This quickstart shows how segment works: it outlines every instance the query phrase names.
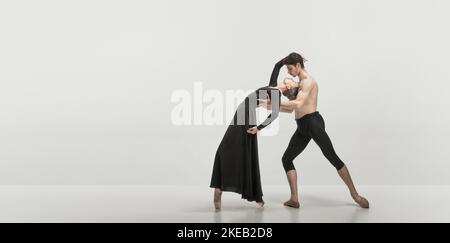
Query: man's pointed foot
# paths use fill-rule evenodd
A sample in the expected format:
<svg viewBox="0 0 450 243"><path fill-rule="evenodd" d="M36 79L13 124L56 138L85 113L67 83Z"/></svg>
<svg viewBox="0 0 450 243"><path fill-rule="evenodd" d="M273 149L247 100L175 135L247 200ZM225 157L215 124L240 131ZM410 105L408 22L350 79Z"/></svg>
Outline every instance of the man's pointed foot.
<svg viewBox="0 0 450 243"><path fill-rule="evenodd" d="M362 208L368 209L370 207L369 202L367 199L361 196L357 195L358 196L353 196L354 201Z"/></svg>
<svg viewBox="0 0 450 243"><path fill-rule="evenodd" d="M288 200L290 201L287 201L284 203L284 207L285 206L293 208L299 208L300 206L299 202L294 201L292 200Z"/></svg>

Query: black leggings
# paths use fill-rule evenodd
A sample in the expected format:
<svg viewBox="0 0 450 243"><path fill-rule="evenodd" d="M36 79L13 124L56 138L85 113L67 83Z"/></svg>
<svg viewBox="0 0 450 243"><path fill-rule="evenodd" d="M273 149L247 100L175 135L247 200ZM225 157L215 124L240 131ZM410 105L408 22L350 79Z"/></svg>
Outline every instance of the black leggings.
<svg viewBox="0 0 450 243"><path fill-rule="evenodd" d="M334 149L331 141L325 130L325 124L322 116L321 116L318 111L311 113L304 116L299 119L296 119L297 125L297 129L293 135L285 152L282 158L283 166L286 172L292 170L296 170L294 166L293 161L306 147L311 139L312 138L320 148L325 157L326 157L337 170L340 170L345 165L337 155Z"/></svg>

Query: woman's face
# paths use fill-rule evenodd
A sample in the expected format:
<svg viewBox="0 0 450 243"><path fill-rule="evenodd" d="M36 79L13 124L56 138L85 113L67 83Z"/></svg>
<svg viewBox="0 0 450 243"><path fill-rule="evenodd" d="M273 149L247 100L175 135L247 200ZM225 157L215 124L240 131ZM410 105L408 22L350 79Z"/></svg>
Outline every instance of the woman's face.
<svg viewBox="0 0 450 243"><path fill-rule="evenodd" d="M295 100L299 91L299 88L298 83L297 83L291 79L288 78L284 80L284 84L286 88L286 89L283 93L283 95L287 97L290 100Z"/></svg>
<svg viewBox="0 0 450 243"><path fill-rule="evenodd" d="M298 86L297 84L292 78L288 77L286 78L285 78L283 82L287 89L290 89L295 87Z"/></svg>

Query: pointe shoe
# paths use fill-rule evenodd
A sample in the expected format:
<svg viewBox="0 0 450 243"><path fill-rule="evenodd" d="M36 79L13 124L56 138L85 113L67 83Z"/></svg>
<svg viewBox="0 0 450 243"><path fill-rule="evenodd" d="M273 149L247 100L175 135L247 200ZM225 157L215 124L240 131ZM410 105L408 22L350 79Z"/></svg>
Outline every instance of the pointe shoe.
<svg viewBox="0 0 450 243"><path fill-rule="evenodd" d="M299 208L300 206L299 202L296 202L292 200L288 200L290 201L286 201L283 205L288 207L295 208Z"/></svg>
<svg viewBox="0 0 450 243"><path fill-rule="evenodd" d="M369 201L365 198L361 196L357 195L358 196L352 196L355 202L362 208L368 209L370 207L369 205Z"/></svg>
<svg viewBox="0 0 450 243"><path fill-rule="evenodd" d="M214 205L216 210L220 210L221 208L221 197L222 193L221 191L216 189L214 192Z"/></svg>

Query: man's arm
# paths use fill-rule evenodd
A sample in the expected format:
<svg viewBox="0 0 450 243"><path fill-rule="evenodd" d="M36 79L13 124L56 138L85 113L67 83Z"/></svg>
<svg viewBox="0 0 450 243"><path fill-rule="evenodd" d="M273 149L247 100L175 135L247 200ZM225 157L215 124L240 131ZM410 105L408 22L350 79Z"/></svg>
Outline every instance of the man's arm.
<svg viewBox="0 0 450 243"><path fill-rule="evenodd" d="M260 106L266 109L267 110L272 110L272 105L270 100L260 100L259 106ZM280 103L280 107L279 111L285 113L292 113L293 111L293 109L289 109L285 107L284 108L281 104L283 103Z"/></svg>
<svg viewBox="0 0 450 243"><path fill-rule="evenodd" d="M283 107L282 103L283 103L282 101L280 108L280 112L287 113L291 113L295 110L292 109L289 109L285 107Z"/></svg>
<svg viewBox="0 0 450 243"><path fill-rule="evenodd" d="M313 83L312 80L308 80L306 78L301 91L301 92L298 93L296 100L286 101L281 102L281 109L290 110L294 110L298 108L302 107L310 93L313 87Z"/></svg>

